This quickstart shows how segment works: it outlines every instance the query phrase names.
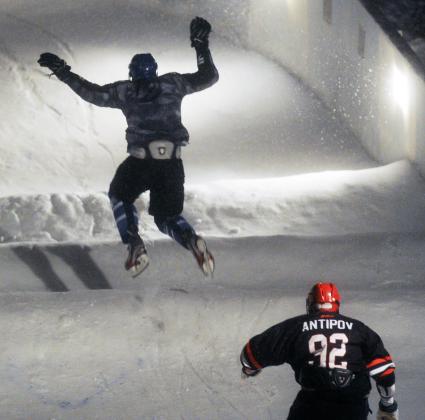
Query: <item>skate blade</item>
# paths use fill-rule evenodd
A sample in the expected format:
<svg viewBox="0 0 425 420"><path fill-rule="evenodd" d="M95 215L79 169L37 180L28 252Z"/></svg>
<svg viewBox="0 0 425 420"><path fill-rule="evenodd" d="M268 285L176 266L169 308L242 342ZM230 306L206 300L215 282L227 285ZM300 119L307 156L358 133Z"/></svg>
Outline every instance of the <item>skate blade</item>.
<svg viewBox="0 0 425 420"><path fill-rule="evenodd" d="M204 258L205 258L202 268L204 275L208 277L209 276L213 277L214 269L214 261L212 257L211 259L211 256L207 254L204 254Z"/></svg>
<svg viewBox="0 0 425 420"><path fill-rule="evenodd" d="M196 245L198 249L202 254L203 258L203 262L201 267L200 267L205 276L209 276L213 277L214 268L214 260L212 256L209 252L207 248L206 243L204 239L201 238L197 240Z"/></svg>
<svg viewBox="0 0 425 420"><path fill-rule="evenodd" d="M141 274L149 265L149 259L147 255L146 254L141 256L134 266L130 268L132 277L134 278Z"/></svg>

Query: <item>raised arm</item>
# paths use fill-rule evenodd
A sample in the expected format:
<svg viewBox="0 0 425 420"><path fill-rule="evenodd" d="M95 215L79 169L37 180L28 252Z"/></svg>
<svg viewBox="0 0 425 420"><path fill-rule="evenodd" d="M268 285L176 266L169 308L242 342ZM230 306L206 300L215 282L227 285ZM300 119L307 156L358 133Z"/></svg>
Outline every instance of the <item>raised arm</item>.
<svg viewBox="0 0 425 420"><path fill-rule="evenodd" d="M49 68L58 79L65 83L76 93L83 99L88 102L98 106L105 107L120 108L120 101L118 89L119 82L101 86L90 82L70 71L71 67L62 59L51 53L42 53L38 61L40 66Z"/></svg>
<svg viewBox="0 0 425 420"><path fill-rule="evenodd" d="M211 86L217 82L219 78L218 72L214 64L209 47L209 35L211 31L211 25L204 18L197 17L192 20L190 27L190 33L191 45L196 51L198 71L194 73L182 75L186 85L187 93L191 93L205 89Z"/></svg>

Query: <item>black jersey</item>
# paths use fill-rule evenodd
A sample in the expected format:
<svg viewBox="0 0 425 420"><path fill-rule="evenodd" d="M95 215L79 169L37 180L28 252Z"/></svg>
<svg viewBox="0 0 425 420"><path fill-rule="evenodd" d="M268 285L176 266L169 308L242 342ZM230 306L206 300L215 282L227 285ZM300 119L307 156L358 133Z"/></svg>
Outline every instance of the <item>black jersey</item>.
<svg viewBox="0 0 425 420"><path fill-rule="evenodd" d="M305 383L303 372L346 370L352 372L356 378L364 378L361 382L361 391L365 396L370 390L370 384L369 377L384 381L388 385L394 381L394 364L379 335L360 321L338 314L320 313L313 315L302 315L287 320L272 327L251 339L244 348L242 355L253 369L261 369L268 366L286 363L290 364L295 373L296 380L303 386L309 387L313 383L313 388L320 388L320 381Z"/></svg>
<svg viewBox="0 0 425 420"><path fill-rule="evenodd" d="M186 145L190 136L181 121L181 103L184 96L207 88L217 82L219 76L211 55L210 50L206 47L196 49L198 72L185 74L175 73L170 73L159 76L148 82L138 81L134 82L129 80L117 82L101 86L90 82L72 72L66 72L58 74L58 78L64 82L83 99L97 106L116 108L120 109L126 117L128 127L126 131L126 136L129 152L132 148L143 147L153 140L168 140L178 145Z"/></svg>

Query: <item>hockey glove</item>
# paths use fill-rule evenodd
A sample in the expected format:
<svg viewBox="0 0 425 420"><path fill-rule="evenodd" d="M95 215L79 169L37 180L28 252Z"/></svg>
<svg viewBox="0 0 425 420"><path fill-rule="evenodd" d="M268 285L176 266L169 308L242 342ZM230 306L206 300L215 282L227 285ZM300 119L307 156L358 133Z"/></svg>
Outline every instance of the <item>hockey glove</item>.
<svg viewBox="0 0 425 420"><path fill-rule="evenodd" d="M203 46L208 47L208 41L209 35L211 31L211 26L208 21L200 17L196 17L191 21L190 28L190 33L191 47L197 48Z"/></svg>
<svg viewBox="0 0 425 420"><path fill-rule="evenodd" d="M245 366L243 366L242 369L241 373L241 377L244 379L250 377L252 377L258 375L261 371L261 369L252 369Z"/></svg>
<svg viewBox="0 0 425 420"><path fill-rule="evenodd" d="M62 59L56 55L48 52L41 54L38 62L40 66L49 68L55 75L70 71L71 67Z"/></svg>
<svg viewBox="0 0 425 420"><path fill-rule="evenodd" d="M379 409L377 415L377 420L397 420L399 419L399 415L397 402L394 401L394 403L388 406L384 405L381 401L379 404Z"/></svg>

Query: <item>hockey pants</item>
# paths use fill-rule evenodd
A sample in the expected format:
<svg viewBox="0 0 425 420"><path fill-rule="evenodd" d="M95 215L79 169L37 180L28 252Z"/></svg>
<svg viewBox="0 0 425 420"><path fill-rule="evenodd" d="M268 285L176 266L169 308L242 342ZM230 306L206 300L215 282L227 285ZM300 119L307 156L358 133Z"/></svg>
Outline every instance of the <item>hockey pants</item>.
<svg viewBox="0 0 425 420"><path fill-rule="evenodd" d="M301 390L298 394L294 402L291 407L287 420L367 420L369 411L369 407L367 398L356 399L352 401L333 399L335 400L324 398L316 391L305 391Z"/></svg>
<svg viewBox="0 0 425 420"><path fill-rule="evenodd" d="M138 226L138 213L134 203L141 193L150 190L150 199L149 214L154 215L154 220L160 231L168 235L184 247L188 248L189 239L196 233L192 227L181 214L183 209L184 193L184 171L182 161L178 159L161 160L147 159L140 159L130 156L119 166L111 183L109 194L115 220L123 243L128 243L129 239L128 230Z"/></svg>

